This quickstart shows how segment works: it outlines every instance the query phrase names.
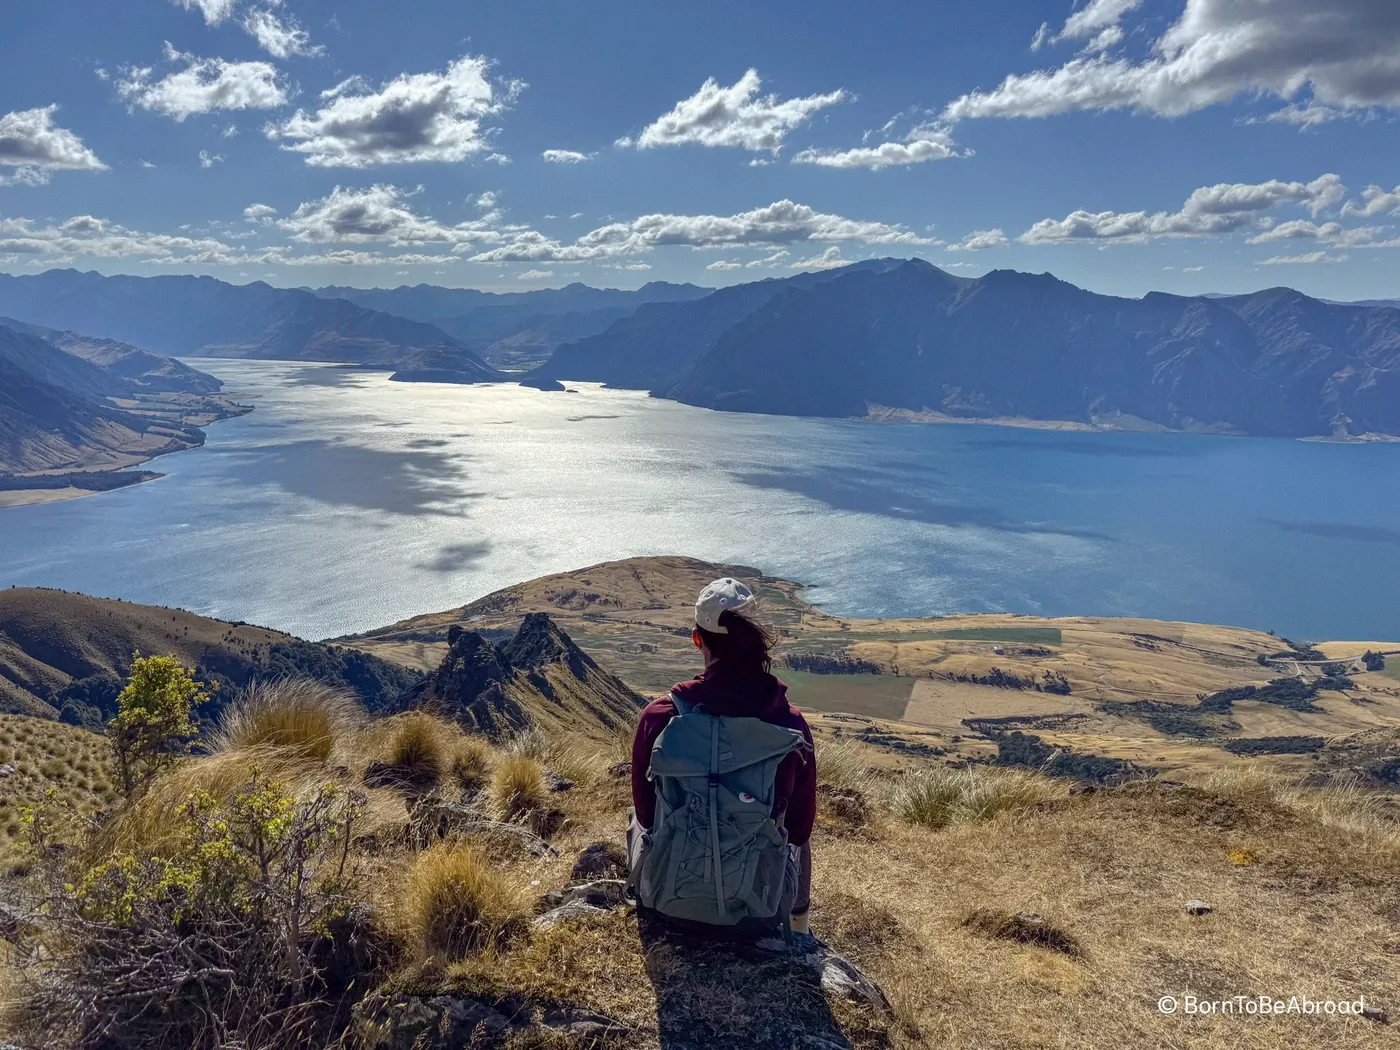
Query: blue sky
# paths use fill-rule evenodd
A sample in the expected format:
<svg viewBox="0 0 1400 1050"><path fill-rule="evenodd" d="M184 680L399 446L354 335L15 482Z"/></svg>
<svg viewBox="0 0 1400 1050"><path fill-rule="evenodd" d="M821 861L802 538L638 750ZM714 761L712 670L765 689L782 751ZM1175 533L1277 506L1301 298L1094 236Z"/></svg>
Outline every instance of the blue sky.
<svg viewBox="0 0 1400 1050"><path fill-rule="evenodd" d="M732 3L372 3L367 0L16 0L0 19L0 271L22 274L60 265L136 274L185 272L286 285L427 283L518 290L573 281L630 288L653 279L725 284L880 255L917 255L964 275L1000 268L1045 271L1107 293L1241 291L1283 283L1337 299L1400 296L1400 4L1387 0L1099 0L1082 3Z"/></svg>

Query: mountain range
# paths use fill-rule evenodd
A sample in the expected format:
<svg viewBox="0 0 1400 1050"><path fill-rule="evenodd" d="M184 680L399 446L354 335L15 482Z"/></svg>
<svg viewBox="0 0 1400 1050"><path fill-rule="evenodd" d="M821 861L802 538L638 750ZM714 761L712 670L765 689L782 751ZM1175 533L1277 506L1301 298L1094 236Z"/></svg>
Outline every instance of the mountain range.
<svg viewBox="0 0 1400 1050"><path fill-rule="evenodd" d="M165 355L343 362L410 372L420 367L458 374L456 381L487 381L502 378L461 342L435 326L295 289L278 289L261 282L235 286L207 277L175 275L152 277L110 276L68 269L18 277L0 274L0 314L18 317L32 324L79 331L134 344Z"/></svg>
<svg viewBox="0 0 1400 1050"><path fill-rule="evenodd" d="M146 353L330 361L391 369L398 380L465 383L518 379L544 389L559 389L563 380L596 381L714 409L839 417L1060 421L1081 425L1302 437L1400 435L1400 308L1383 303L1332 303L1280 287L1243 295L1186 297L1154 292L1135 300L1093 293L1046 275L997 270L978 278L957 277L919 259L874 259L837 269L714 289L655 282L633 292L576 285L516 294L421 286L392 289L276 289L260 282L236 287L207 277L110 277L67 270L22 277L0 276L0 314L23 318L20 330L158 383ZM170 383L189 383L173 362Z"/></svg>
<svg viewBox="0 0 1400 1050"><path fill-rule="evenodd" d="M725 288L690 303L648 304L598 335L562 346L525 381L545 387L564 379L602 382L713 409L815 416L862 417L882 408L964 419L1010 418L1294 437L1400 433L1400 308L1326 303L1285 287L1218 299L1150 293L1139 300L1099 295L1046 275L997 270L975 279L953 276L921 260L873 260L820 274Z"/></svg>
<svg viewBox="0 0 1400 1050"><path fill-rule="evenodd" d="M488 362L503 369L541 364L556 346L597 334L646 303L691 301L708 295L714 290L686 283L651 282L636 290L598 289L577 282L561 288L508 293L493 293L470 289L451 289L421 284L390 289L365 289L337 286L309 290L322 297L344 299L357 305L434 325L479 351Z"/></svg>

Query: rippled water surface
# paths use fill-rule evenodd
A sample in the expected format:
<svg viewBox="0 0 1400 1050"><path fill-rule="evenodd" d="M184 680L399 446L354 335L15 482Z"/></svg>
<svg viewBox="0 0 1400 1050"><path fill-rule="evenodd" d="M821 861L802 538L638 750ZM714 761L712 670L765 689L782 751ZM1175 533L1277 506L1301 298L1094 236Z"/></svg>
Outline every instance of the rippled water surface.
<svg viewBox="0 0 1400 1050"><path fill-rule="evenodd" d="M390 383L385 374L287 363L199 361L259 407L252 414L211 426L206 447L155 461L167 478L100 496L0 511L0 585L48 585L265 624L310 637L332 636L459 604L518 580L628 555L674 553L739 562L813 584L812 597L838 614L865 616L1004 610L1037 614L1133 615L1239 624L1307 638L1400 639L1400 444L1347 446L1279 440L1034 431L974 426L922 426L715 413L623 391L540 392L511 385L468 387Z"/></svg>

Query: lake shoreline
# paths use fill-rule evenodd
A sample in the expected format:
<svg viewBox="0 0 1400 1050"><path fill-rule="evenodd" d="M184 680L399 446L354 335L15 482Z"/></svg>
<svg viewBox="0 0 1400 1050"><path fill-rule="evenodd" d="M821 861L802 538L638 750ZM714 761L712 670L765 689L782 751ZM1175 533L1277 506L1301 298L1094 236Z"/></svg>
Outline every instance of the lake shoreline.
<svg viewBox="0 0 1400 1050"><path fill-rule="evenodd" d="M130 469L163 456L203 447L206 439L204 428L225 420L239 417L253 411L254 406L241 404L224 396L204 396L198 409L185 414L181 422L193 428L200 438L196 441L185 441L172 436L164 446L147 452L132 452L122 456L123 461L105 468L65 470L11 474L0 472L0 509L38 505L103 494L162 478L167 475L154 471Z"/></svg>

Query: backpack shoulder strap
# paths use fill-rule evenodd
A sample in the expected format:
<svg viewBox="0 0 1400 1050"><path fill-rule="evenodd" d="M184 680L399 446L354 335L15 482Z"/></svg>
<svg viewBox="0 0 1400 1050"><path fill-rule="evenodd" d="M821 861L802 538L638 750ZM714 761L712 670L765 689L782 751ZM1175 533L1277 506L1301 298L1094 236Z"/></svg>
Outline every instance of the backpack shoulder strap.
<svg viewBox="0 0 1400 1050"><path fill-rule="evenodd" d="M681 698L677 692L673 691L668 695L676 710L677 715L686 715L694 712L700 709L700 705L694 704Z"/></svg>

